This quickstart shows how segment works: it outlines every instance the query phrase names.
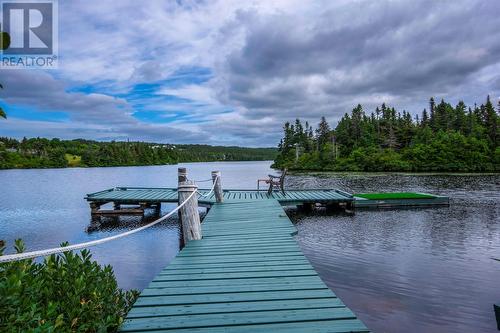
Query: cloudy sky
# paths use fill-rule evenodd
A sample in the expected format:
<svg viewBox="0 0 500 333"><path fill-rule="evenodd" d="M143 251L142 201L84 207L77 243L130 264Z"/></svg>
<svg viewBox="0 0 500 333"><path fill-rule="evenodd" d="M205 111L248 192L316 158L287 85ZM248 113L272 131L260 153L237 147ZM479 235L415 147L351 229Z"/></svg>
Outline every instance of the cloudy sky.
<svg viewBox="0 0 500 333"><path fill-rule="evenodd" d="M275 146L280 139L282 122L300 117L315 124L323 114L333 124L359 102L369 111L383 102L416 114L426 107L429 97L443 98L454 104L462 98L467 104L481 103L489 93L496 101L500 95L500 0L402 1L297 1L293 0L231 1L190 1L84 0L78 1L59 1L59 68L55 70L0 70L0 82L6 87L0 94L0 103L7 111L9 120L0 122L0 136L34 136L107 140L140 140L177 143L202 143L251 146Z"/></svg>

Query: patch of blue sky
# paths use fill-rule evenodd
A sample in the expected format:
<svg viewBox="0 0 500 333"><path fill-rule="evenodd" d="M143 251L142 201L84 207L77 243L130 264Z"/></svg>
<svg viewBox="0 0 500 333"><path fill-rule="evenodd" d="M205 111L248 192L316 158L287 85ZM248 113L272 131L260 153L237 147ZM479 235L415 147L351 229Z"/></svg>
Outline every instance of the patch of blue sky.
<svg viewBox="0 0 500 333"><path fill-rule="evenodd" d="M210 68L202 67L189 67L185 66L180 68L168 77L162 80L152 82L148 82L136 84L126 93L118 93L114 92L112 87L116 82L108 80L85 85L74 86L65 90L70 93L72 92L88 94L95 93L102 93L129 100L155 97L160 89L169 88L178 88L186 85L197 84L202 84L210 80L213 76L212 70Z"/></svg>
<svg viewBox="0 0 500 333"><path fill-rule="evenodd" d="M90 84L74 86L64 90L69 93L79 93L88 94L97 93L113 95L114 91L115 81L111 80L106 80L97 82Z"/></svg>
<svg viewBox="0 0 500 333"><path fill-rule="evenodd" d="M213 73L211 69L206 67L189 67L185 66L180 68L173 73L169 78L171 80L175 82L179 81L180 82L185 82L185 84L201 84L206 82L213 78Z"/></svg>
<svg viewBox="0 0 500 333"><path fill-rule="evenodd" d="M147 111L137 111L133 113L134 117L139 120L144 122L155 123L170 123L186 117L188 115L184 112L173 112L173 111L166 113L167 112Z"/></svg>
<svg viewBox="0 0 500 333"><path fill-rule="evenodd" d="M169 89L175 90L184 86L193 85L202 85L214 77L211 68L191 66L185 66L180 68L163 80L139 83L131 86L127 92L123 92L117 93L112 91L113 82L109 81L104 81L92 84L72 87L68 92L82 93L86 94L97 93L101 93L124 99L130 104L135 111L132 115L137 119L144 122L157 123L167 123L179 121L200 122L206 122L206 117L200 117L196 109L205 108L208 114L215 114L231 112L225 108L214 108L202 102L178 96L165 94L162 90ZM194 110L197 116L192 115Z"/></svg>
<svg viewBox="0 0 500 333"><path fill-rule="evenodd" d="M201 102L182 97L162 93L161 90L168 89L176 89L188 85L196 85L206 83L212 76L212 72L209 68L191 67L186 67L180 69L164 80L148 83L141 83L134 86L127 94L123 94L118 96L127 100L136 111L133 116L139 120L146 122L165 123L181 121L200 122L204 121L198 117L192 117L191 113L195 109L209 107L206 103ZM214 110L216 114L220 111Z"/></svg>
<svg viewBox="0 0 500 333"><path fill-rule="evenodd" d="M182 87L188 85L199 85L207 82L213 77L213 73L209 68L197 67L183 67L176 71L166 79L153 82L136 84L128 93L119 95L118 97L128 98L133 97L154 97L160 89L171 88L173 89Z"/></svg>
<svg viewBox="0 0 500 333"><path fill-rule="evenodd" d="M70 117L69 117L68 113L59 111L43 111L37 110L32 107L22 106L9 104L9 105L0 102L0 106L6 111L8 118L14 118L27 120L38 121L61 122L69 121Z"/></svg>

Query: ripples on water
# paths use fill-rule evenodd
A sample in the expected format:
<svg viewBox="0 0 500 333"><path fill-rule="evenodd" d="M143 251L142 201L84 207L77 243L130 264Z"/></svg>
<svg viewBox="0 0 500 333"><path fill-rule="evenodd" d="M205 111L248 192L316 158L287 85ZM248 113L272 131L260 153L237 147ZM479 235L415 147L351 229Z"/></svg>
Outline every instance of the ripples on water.
<svg viewBox="0 0 500 333"><path fill-rule="evenodd" d="M320 212L307 216L299 215L293 210L288 211L300 231L296 239L324 280L371 329L380 332L496 332L492 304L500 301L500 263L489 258L500 257L500 176L442 175L350 175L319 173L310 175L296 174L287 178L288 188L339 188L354 192L387 191L419 191L447 195L452 198L450 208L357 211L355 216L330 215ZM143 219L135 217L106 218L100 226L91 222L89 206L83 199L85 194L116 186L176 186L177 166L39 170L0 170L0 238L11 244L15 238L24 238L29 250L58 246L63 241L74 243L106 237L147 223L153 216ZM101 264L112 264L121 287L143 289L156 274L174 258L178 250L179 230L177 220L173 218L158 225L128 237L92 248L93 255ZM229 163L186 163L191 179L208 179L212 170L221 170L224 188L255 188L257 179L270 173L269 162L233 162ZM162 208L163 215L175 206L166 203Z"/></svg>
<svg viewBox="0 0 500 333"><path fill-rule="evenodd" d="M316 176L294 177L290 183L312 184L316 187L342 187L354 192L387 191L420 191L446 195L452 198L450 208L439 208L390 210L358 210L355 216L336 215L306 216L291 213L299 231L297 238L304 251L324 280L369 327L378 332L496 332L496 327L492 304L500 302L500 264L490 257L500 257L500 200L498 176L415 176L402 175L348 176L341 179L322 174Z"/></svg>

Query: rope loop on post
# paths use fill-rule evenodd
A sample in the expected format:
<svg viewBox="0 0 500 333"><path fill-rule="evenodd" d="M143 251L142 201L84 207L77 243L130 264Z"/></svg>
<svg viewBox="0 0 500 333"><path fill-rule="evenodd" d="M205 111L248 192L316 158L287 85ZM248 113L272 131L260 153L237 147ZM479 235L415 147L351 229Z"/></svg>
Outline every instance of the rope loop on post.
<svg viewBox="0 0 500 333"><path fill-rule="evenodd" d="M217 183L217 179L220 177L218 175L215 179L214 181L214 179L210 179L210 181L213 181L213 184L211 189L208 193L204 194L200 192L197 189L197 193L201 196L199 197L206 197L211 196L215 189L216 183Z"/></svg>

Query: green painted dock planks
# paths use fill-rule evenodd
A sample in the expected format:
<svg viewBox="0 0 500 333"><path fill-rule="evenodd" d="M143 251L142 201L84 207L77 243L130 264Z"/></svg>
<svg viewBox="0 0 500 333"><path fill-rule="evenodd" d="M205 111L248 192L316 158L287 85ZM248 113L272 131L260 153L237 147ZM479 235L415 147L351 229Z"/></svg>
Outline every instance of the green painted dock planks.
<svg viewBox="0 0 500 333"><path fill-rule="evenodd" d="M280 192L273 192L270 196L266 191L246 190L223 190L223 198L225 202L248 201L275 199L284 204L295 205L305 203L321 203L344 202L349 202L354 200L352 197L334 190L294 190L286 191L285 196ZM178 196L176 188L151 188L129 187L119 187L86 195L87 201L104 203L109 202L116 202L125 204L143 202L147 203L166 202L177 202ZM215 197L213 194L208 197L200 197L199 202L203 204L211 204L215 203ZM201 193L206 193L210 190L200 190Z"/></svg>
<svg viewBox="0 0 500 333"><path fill-rule="evenodd" d="M239 202L274 199L283 205L291 206L316 203L326 205L340 203L353 203L355 208L388 208L422 206L449 206L449 197L419 193L406 193L407 196L396 197L402 193L384 193L389 197L378 197L383 194L371 194L365 195L369 198L373 195L374 199L368 199L364 197L350 194L346 192L335 190L316 189L314 190L287 190L284 196L281 192L274 192L269 196L266 191L246 190L224 190L223 193L224 202ZM157 203L166 202L178 202L177 188L149 188L127 187L118 187L111 189L102 191L86 195L86 200L92 203L104 204L110 202L114 202L120 204ZM202 205L211 205L215 203L215 197L212 195L208 197L200 197L198 202ZM201 193L207 193L209 190L200 190Z"/></svg>
<svg viewBox="0 0 500 333"><path fill-rule="evenodd" d="M292 236L295 232L295 228L276 199L272 198L239 201L239 197L220 204L214 204L202 223L203 240L191 241L165 269L161 271L140 296L129 313L122 328L121 332L232 332L236 333L251 332L368 332L367 328L322 281L303 254Z"/></svg>

